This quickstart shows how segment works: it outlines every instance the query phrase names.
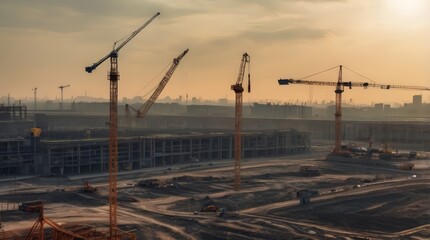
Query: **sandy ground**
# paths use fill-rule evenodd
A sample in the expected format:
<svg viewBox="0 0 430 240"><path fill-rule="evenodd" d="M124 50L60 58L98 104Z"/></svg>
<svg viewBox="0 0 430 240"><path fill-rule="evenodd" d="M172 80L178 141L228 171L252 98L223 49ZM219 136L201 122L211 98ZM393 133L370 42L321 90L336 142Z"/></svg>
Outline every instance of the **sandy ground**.
<svg viewBox="0 0 430 240"><path fill-rule="evenodd" d="M255 159L242 162L242 191L233 191L233 170L231 161L205 162L170 167L128 172L119 176L118 213L119 227L124 230L136 230L139 239L321 239L427 239L430 235L430 180L429 159L416 160L416 165L421 167L413 171L400 170L394 167L324 161L324 153L317 152L312 154L292 156L274 159ZM37 199L45 202L45 215L54 221L65 226L87 225L98 231L106 231L108 225L107 184L107 177L102 174L84 176L99 190L95 193L82 193L80 189L85 177L81 176L43 178L39 177L27 178L0 182L0 213L2 228L0 232L0 239L15 239L7 236L22 236L27 233L38 217L38 213L27 213L16 210L16 203ZM300 206L295 192L304 189L318 191L320 195L312 197L310 205ZM321 172L320 176L309 177L299 175L299 167L304 164L310 164L318 166ZM220 217L215 213L200 213L202 207L211 204L226 209L225 215ZM151 178L161 179L162 187L139 187L138 181Z"/></svg>

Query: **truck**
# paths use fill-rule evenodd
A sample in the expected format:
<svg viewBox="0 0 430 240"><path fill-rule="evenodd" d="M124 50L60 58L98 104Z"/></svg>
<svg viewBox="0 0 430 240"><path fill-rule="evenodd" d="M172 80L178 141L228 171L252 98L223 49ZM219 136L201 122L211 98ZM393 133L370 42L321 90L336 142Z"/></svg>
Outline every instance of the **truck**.
<svg viewBox="0 0 430 240"><path fill-rule="evenodd" d="M43 201L39 200L35 200L31 201L23 202L18 205L18 209L21 211L26 212L41 212L43 209Z"/></svg>

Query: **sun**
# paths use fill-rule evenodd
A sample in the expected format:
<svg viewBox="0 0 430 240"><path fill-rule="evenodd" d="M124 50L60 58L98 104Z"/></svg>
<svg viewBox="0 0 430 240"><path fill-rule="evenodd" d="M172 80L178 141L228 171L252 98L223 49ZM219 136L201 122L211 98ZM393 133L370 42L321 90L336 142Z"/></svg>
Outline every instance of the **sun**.
<svg viewBox="0 0 430 240"><path fill-rule="evenodd" d="M414 15L422 13L425 9L428 3L428 0L385 0L385 3L388 9L389 9L395 13L400 15L409 16L414 16Z"/></svg>

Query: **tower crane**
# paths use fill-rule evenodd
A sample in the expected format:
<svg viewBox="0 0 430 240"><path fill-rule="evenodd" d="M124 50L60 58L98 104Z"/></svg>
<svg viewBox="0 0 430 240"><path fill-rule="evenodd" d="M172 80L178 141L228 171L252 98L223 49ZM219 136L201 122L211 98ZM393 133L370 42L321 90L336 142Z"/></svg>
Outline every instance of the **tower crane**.
<svg viewBox="0 0 430 240"><path fill-rule="evenodd" d="M231 85L231 90L235 91L235 140L234 157L235 161L234 166L234 188L236 191L240 190L240 171L241 149L241 137L242 115L242 95L244 88L242 87L246 66L248 63L248 92L252 91L251 90L250 79L250 57L247 53L243 53L242 58L236 83L233 85Z"/></svg>
<svg viewBox="0 0 430 240"><path fill-rule="evenodd" d="M119 46L115 47L117 42L114 45L113 50L97 62L92 65L85 68L86 72L90 73L98 67L102 63L110 57L110 71L107 79L110 81L110 105L109 128L109 207L110 229L110 239L116 239L118 234L117 219L117 179L118 157L117 131L118 123L117 107L118 103L118 82L119 78L118 63L118 52L144 28L154 20L154 19L161 14L158 12L135 31L130 34Z"/></svg>
<svg viewBox="0 0 430 240"><path fill-rule="evenodd" d="M186 55L189 50L190 49L186 49L183 53L181 53L178 57L173 59L173 63L172 64L161 81L156 89L153 93L143 105L138 109L137 110L130 106L131 105L126 104L125 108L126 118L129 126L130 126L130 122L129 124L130 118L130 109L134 110L136 113L136 117L140 118L144 118L148 112L150 108L154 103L165 87L179 64L182 58Z"/></svg>
<svg viewBox="0 0 430 240"><path fill-rule="evenodd" d="M311 85L328 86L332 86L336 87L335 90L336 97L335 106L335 146L333 150L334 154L341 154L341 126L342 106L341 108L342 100L342 95L345 87L352 89L352 87L362 87L366 89L369 87L385 89L400 89L413 90L430 91L430 88L419 86L396 85L382 84L373 83L365 82L344 82L342 79L342 64L339 67L338 81L336 82L315 81L309 80L282 79L278 80L279 85L300 84Z"/></svg>
<svg viewBox="0 0 430 240"><path fill-rule="evenodd" d="M63 89L71 86L69 85L62 85L57 88L60 88L61 92L61 98L60 109L63 110Z"/></svg>

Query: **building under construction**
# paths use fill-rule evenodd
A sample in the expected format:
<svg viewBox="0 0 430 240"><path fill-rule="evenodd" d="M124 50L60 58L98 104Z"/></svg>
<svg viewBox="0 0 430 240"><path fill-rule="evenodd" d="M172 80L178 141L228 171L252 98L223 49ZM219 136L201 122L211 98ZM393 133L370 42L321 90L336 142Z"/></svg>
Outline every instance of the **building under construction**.
<svg viewBox="0 0 430 240"><path fill-rule="evenodd" d="M17 120L25 120L27 117L27 108L26 106L19 103L19 105L7 105L1 104L0 107L0 121Z"/></svg>
<svg viewBox="0 0 430 240"><path fill-rule="evenodd" d="M0 121L0 131L3 136L0 140L0 175L27 174L74 174L106 171L108 159L108 130L106 126L107 115L82 115L78 117L68 113L35 114L31 120L12 120ZM133 129L120 128L119 137L119 170L161 166L190 161L194 159L203 160L232 159L234 146L232 127L235 120L231 117L185 116L160 116L148 115L144 120L135 120ZM257 118L244 118L243 126L247 133L243 135L242 150L243 158L278 156L308 151L311 141L334 141L334 125L332 120L295 119ZM342 138L343 142L367 141L371 140L375 143L388 143L394 148L405 147L419 151L430 151L430 126L428 122L374 121L347 121L342 122ZM34 126L42 129L41 137L32 137L29 130Z"/></svg>
<svg viewBox="0 0 430 240"><path fill-rule="evenodd" d="M29 137L27 138L9 138L1 140L0 169L0 175L23 174L50 175L73 175L86 173L105 172L108 168L108 138L103 138L60 140L41 140L37 137ZM118 170L128 170L172 165L182 163L189 163L201 161L213 161L232 158L234 150L233 133L195 133L177 135L163 134L141 137L129 137L119 138L118 147ZM308 152L310 147L310 134L294 131L273 131L269 132L247 132L243 136L242 158L252 158L291 155Z"/></svg>

